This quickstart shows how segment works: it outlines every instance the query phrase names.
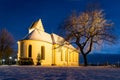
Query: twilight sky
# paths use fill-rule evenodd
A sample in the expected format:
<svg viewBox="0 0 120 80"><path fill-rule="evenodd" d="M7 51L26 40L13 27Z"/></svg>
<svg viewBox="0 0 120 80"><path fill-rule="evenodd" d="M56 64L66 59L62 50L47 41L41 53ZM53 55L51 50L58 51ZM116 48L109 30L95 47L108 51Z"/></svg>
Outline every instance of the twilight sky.
<svg viewBox="0 0 120 80"><path fill-rule="evenodd" d="M105 13L106 19L111 20L114 22L115 32L116 36L120 37L119 35L120 33L120 13L120 0L0 0L0 29L2 28L6 28L8 31L12 33L14 37L16 42L21 39L28 33L28 29L32 23L32 22L37 20L40 18L42 19L43 25L45 29L46 32L51 33L55 33L59 32L57 31L58 29L57 28L64 19L65 18L70 15L72 11L80 12L84 10L86 6L86 4L93 2L99 3L101 5L101 9L103 9ZM103 45L101 49L97 49L96 52L105 53L120 53L120 42L119 39L117 44L108 46L109 45ZM17 47L17 42L16 45Z"/></svg>

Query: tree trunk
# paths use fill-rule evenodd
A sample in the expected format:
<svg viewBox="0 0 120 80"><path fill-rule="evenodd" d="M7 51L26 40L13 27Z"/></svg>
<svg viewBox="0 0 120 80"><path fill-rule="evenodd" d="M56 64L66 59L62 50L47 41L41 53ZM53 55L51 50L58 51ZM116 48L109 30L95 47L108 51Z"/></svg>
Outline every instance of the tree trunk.
<svg viewBox="0 0 120 80"><path fill-rule="evenodd" d="M85 53L83 56L84 62L84 66L87 66L88 64L87 59L87 55Z"/></svg>

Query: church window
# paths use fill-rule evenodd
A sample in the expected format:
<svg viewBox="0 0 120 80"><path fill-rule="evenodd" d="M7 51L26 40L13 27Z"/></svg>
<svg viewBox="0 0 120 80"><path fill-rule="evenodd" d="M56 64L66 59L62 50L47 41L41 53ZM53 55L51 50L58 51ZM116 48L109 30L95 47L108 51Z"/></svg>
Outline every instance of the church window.
<svg viewBox="0 0 120 80"><path fill-rule="evenodd" d="M63 51L61 49L61 61L63 61Z"/></svg>
<svg viewBox="0 0 120 80"><path fill-rule="evenodd" d="M69 60L71 63L71 53L69 53Z"/></svg>
<svg viewBox="0 0 120 80"><path fill-rule="evenodd" d="M77 53L75 56L75 60L77 63Z"/></svg>
<svg viewBox="0 0 120 80"><path fill-rule="evenodd" d="M65 54L65 61L69 60L68 59L68 51L66 49Z"/></svg>
<svg viewBox="0 0 120 80"><path fill-rule="evenodd" d="M23 41L22 43L21 41L20 48L20 57L23 57L24 55L23 51L24 47Z"/></svg>
<svg viewBox="0 0 120 80"><path fill-rule="evenodd" d="M28 52L28 57L32 57L32 45L29 45Z"/></svg>
<svg viewBox="0 0 120 80"><path fill-rule="evenodd" d="M74 54L73 52L72 54L72 58L73 60L72 61L74 62L74 57L75 59Z"/></svg>
<svg viewBox="0 0 120 80"><path fill-rule="evenodd" d="M44 60L45 60L45 47L43 46L41 46L41 59Z"/></svg>
<svg viewBox="0 0 120 80"><path fill-rule="evenodd" d="M78 60L78 54L76 54L76 63Z"/></svg>

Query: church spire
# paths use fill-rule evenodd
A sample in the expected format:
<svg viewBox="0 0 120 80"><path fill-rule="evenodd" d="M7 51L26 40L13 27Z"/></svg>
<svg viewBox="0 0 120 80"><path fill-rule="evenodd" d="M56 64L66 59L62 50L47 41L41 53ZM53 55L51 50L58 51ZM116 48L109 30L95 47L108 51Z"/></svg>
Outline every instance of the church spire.
<svg viewBox="0 0 120 80"><path fill-rule="evenodd" d="M39 20L35 22L31 25L29 29L29 33L30 33L35 29L37 29L44 32L44 30L41 19L39 19Z"/></svg>

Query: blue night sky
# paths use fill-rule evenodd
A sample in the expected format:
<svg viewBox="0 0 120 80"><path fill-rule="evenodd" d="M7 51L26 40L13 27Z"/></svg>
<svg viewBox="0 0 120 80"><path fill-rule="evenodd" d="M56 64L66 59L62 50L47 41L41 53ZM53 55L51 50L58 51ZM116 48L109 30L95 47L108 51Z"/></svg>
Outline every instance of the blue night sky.
<svg viewBox="0 0 120 80"><path fill-rule="evenodd" d="M96 2L100 4L102 9L105 11L106 18L109 20L112 20L114 23L115 30L115 34L119 37L120 30L120 9L119 11L120 5L120 1L118 0L0 0L0 29L2 28L6 28L8 31L12 33L14 37L16 42L21 39L28 33L28 29L32 23L32 22L37 20L40 18L42 19L43 25L45 29L46 32L51 33L55 33L59 32L57 31L58 29L57 28L64 19L71 14L71 12L75 10L76 12L80 12L84 10L86 6L86 4L93 2ZM110 45L110 46L104 44L101 50L96 50L96 52L103 53L120 53L120 42L118 39L118 43L114 45ZM17 47L17 42L16 45Z"/></svg>

